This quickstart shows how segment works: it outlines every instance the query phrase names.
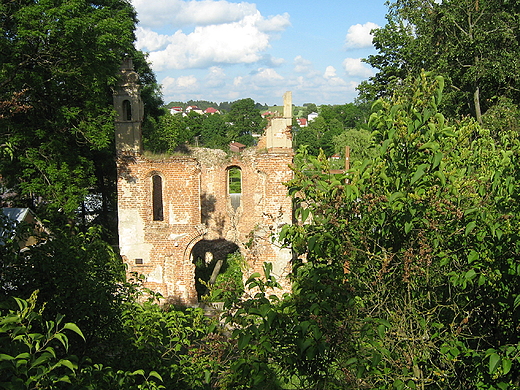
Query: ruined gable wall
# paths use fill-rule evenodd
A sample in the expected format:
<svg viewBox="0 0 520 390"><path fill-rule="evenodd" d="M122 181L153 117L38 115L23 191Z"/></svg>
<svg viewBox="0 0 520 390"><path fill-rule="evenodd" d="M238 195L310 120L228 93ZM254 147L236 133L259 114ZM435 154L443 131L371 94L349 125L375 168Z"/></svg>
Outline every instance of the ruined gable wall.
<svg viewBox="0 0 520 390"><path fill-rule="evenodd" d="M219 245L225 240L238 246L250 266L249 273L262 272L263 262L273 262L273 273L289 291L289 282L284 278L290 265L291 254L289 249L281 250L272 239L284 224L292 222L292 204L283 183L291 179L292 173L289 168L293 156L290 130L291 120L291 93L284 94L284 117L272 119L257 147L248 149L238 154L228 154L222 150L192 149L189 156L160 159L150 159L142 156L141 138L142 102L139 97L136 74L129 63L122 67L123 76L114 96L114 106L119 115L116 121L116 147L118 151L118 207L120 252L128 266L129 275L134 272L146 276L145 286L160 293L170 301L191 305L198 301L195 286L195 267L191 257L192 247L203 240ZM242 193L239 207L233 208L228 191L228 169L234 166L241 168ZM159 218L154 205L154 176L160 177L162 185L161 197L163 207Z"/></svg>
<svg viewBox="0 0 520 390"><path fill-rule="evenodd" d="M291 201L283 184L293 177L288 166L292 160L292 152L269 153L251 148L240 154L228 154L220 150L193 149L190 157L172 157L161 160L150 160L136 154L121 155L118 162L119 171L118 180L120 249L129 267L129 273L136 272L146 276L145 286L179 303L194 304L198 300L195 288L195 267L190 256L192 247L202 239L209 240L225 239L238 245L250 267L248 273L258 272L262 274L263 262L273 262L273 272L288 291L290 285L283 279L287 272L291 255L289 249L281 250L272 240L271 235L277 233L283 224L291 223L292 213ZM242 193L240 206L234 211L228 192L228 171L229 167L240 167L242 174ZM161 175L163 185L163 221L153 221L152 192L152 175Z"/></svg>
<svg viewBox="0 0 520 390"><path fill-rule="evenodd" d="M292 215L292 201L287 195L287 190L283 183L291 179L292 175L289 165L292 161L293 154L291 150L281 149L277 152L269 152L251 148L239 154L228 155L221 151L202 149L197 149L193 155L200 163L201 175L202 219L209 229L205 237L210 240L222 238L237 244L245 256L250 268L249 272L262 272L264 262L273 262L273 273L281 279L287 274L291 254L289 250L282 250L272 240L272 234L276 234L283 224L291 223ZM228 192L228 169L232 167L239 167L241 171L242 193L240 207L233 209Z"/></svg>

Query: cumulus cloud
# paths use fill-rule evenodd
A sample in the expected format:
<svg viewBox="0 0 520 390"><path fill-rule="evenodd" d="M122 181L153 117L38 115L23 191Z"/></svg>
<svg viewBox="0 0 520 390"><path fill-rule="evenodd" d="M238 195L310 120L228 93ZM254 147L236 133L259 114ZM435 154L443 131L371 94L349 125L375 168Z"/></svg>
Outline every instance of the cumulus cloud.
<svg viewBox="0 0 520 390"><path fill-rule="evenodd" d="M288 13L265 17L257 10L255 4L243 3L231 3L211 0L195 1L166 0L154 2L154 7L146 6L149 2L134 0L134 4L145 11L143 16L140 10L139 17L142 21L136 32L137 41L136 46L139 50L148 51L150 61L154 70L201 68L222 64L253 63L265 60L274 65L281 64L283 60L266 56L265 51L270 47L270 43L278 33L285 30L290 24ZM154 30L159 25L164 25L181 27L189 25L195 26L191 31L177 30L170 35L160 34Z"/></svg>
<svg viewBox="0 0 520 390"><path fill-rule="evenodd" d="M304 58L300 55L298 55L294 60L294 68L295 72L302 73L306 73L312 70L312 62Z"/></svg>
<svg viewBox="0 0 520 390"><path fill-rule="evenodd" d="M147 29L141 27L137 27L135 31L136 37L137 38L136 47L139 51L145 49L149 51L154 51L163 49L169 44L170 40L169 36L165 35L158 34L157 32Z"/></svg>
<svg viewBox="0 0 520 390"><path fill-rule="evenodd" d="M332 66L328 66L325 71L324 76L325 78L329 79L335 77L336 77L336 69Z"/></svg>
<svg viewBox="0 0 520 390"><path fill-rule="evenodd" d="M261 68L251 77L256 85L271 85L278 84L279 81L285 79L273 69L269 68Z"/></svg>
<svg viewBox="0 0 520 390"><path fill-rule="evenodd" d="M365 78L373 76L374 74L373 70L368 66L363 63L360 58L346 58L343 62L344 69L348 76Z"/></svg>
<svg viewBox="0 0 520 390"><path fill-rule="evenodd" d="M356 24L351 26L348 31L346 37L345 42L345 46L347 49L356 48L364 48L372 46L372 42L373 36L370 31L379 27L376 23L368 22L364 24Z"/></svg>
<svg viewBox="0 0 520 390"><path fill-rule="evenodd" d="M253 14L257 12L255 4L243 2L241 3L232 3L225 1L206 0L198 1L192 0L188 1L178 0L156 0L152 2L148 0L132 0L133 5L137 11L140 24L147 27L162 27L166 26L174 28L179 28L196 25L201 26L215 24L230 23L238 21L242 19L247 15Z"/></svg>
<svg viewBox="0 0 520 390"><path fill-rule="evenodd" d="M185 92L189 91L191 93L196 92L199 88L199 86L197 78L191 75L187 76L181 76L177 78L173 78L168 76L163 79L161 84L163 95L167 96L178 95Z"/></svg>
<svg viewBox="0 0 520 390"><path fill-rule="evenodd" d="M226 79L227 77L224 71L221 67L213 66L214 67L210 67L209 72L205 79L205 85L212 88L221 87L225 85Z"/></svg>

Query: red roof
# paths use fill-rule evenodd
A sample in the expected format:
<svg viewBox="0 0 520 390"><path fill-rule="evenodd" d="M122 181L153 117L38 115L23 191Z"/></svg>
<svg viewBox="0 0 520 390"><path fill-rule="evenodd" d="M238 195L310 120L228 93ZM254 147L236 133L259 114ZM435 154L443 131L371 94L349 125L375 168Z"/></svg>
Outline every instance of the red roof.
<svg viewBox="0 0 520 390"><path fill-rule="evenodd" d="M246 147L247 146L237 142L231 142L229 145L231 151L235 152L239 152L245 149Z"/></svg>
<svg viewBox="0 0 520 390"><path fill-rule="evenodd" d="M205 113L212 114L217 113L218 111L218 110L212 107L208 107L205 111Z"/></svg>

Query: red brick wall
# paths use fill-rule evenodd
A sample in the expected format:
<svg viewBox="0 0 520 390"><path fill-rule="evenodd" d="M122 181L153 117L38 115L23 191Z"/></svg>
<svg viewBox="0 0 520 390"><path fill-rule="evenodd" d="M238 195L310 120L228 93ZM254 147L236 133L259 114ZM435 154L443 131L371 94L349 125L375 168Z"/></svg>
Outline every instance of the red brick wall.
<svg viewBox="0 0 520 390"><path fill-rule="evenodd" d="M292 160L292 151L285 149L270 152L253 149L230 155L218 150L194 149L191 157L175 157L159 160L147 159L139 155L121 154L118 160L118 197L120 250L129 266L127 271L140 273L146 276L146 286L160 293L170 300L185 304L194 304L197 299L195 288L194 266L190 257L193 246L201 239L213 240L222 238L237 244L247 259L251 272L261 272L264 261L274 262L274 272L282 281L289 265L290 253L272 244L270 235L277 232L284 223L290 223L292 216L291 202L283 182L290 180L292 173L288 166ZM236 211L232 209L228 194L228 169L233 166L240 167L242 174L242 186L241 205ZM157 174L162 177L163 193L164 221L153 221L151 177ZM252 245L248 248L244 245L248 240ZM136 264L136 259L142 259L142 264Z"/></svg>

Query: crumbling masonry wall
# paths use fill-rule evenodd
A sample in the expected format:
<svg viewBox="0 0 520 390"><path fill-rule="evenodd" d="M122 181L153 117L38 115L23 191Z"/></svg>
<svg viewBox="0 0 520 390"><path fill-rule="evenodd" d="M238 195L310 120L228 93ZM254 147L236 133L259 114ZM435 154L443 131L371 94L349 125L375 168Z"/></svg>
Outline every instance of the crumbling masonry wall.
<svg viewBox="0 0 520 390"><path fill-rule="evenodd" d="M292 178L289 166L292 160L292 151L259 151L251 148L240 154L229 155L220 150L202 149L192 149L190 157L173 157L159 160L147 159L138 154L128 153L119 155L118 195L120 251L128 265L128 271L146 276L146 286L179 303L192 304L197 303L197 293L195 289L195 268L191 254L192 247L201 240L224 240L237 244L250 267L249 272L262 272L263 262L272 262L273 272L288 290L286 278L291 257L290 249L281 249L272 236L278 232L284 224L291 223L292 205L284 183ZM234 209L228 187L228 172L231 167L240 167L242 189L239 206ZM162 183L163 220L154 220L153 201L153 176L161 176Z"/></svg>
<svg viewBox="0 0 520 390"><path fill-rule="evenodd" d="M283 225L292 222L292 204L283 183L293 178L289 167L293 157L290 129L292 118L286 112L282 118L273 118L257 147L237 153L198 148L191 149L187 155L159 159L147 158L141 153L139 120L120 112L116 124L116 139L118 174L118 215L120 252L128 267L129 274L136 273L145 276L145 286L162 294L169 302L193 305L197 303L197 292L195 286L195 268L191 251L197 243L208 242L239 248L249 266L249 273L262 272L263 262L273 263L273 273L288 292L289 284L285 277L290 268L291 250L280 248L273 238ZM138 89L130 62L122 67L124 76L114 95L116 111L127 109L140 113L142 103L136 94ZM230 195L229 173L231 168L239 168L241 173L241 194ZM284 97L285 107L291 107L291 96L288 92ZM127 100L126 107L117 103Z"/></svg>

